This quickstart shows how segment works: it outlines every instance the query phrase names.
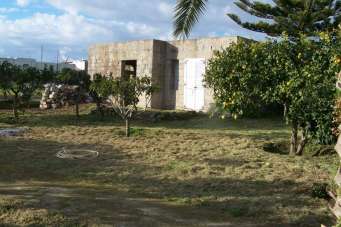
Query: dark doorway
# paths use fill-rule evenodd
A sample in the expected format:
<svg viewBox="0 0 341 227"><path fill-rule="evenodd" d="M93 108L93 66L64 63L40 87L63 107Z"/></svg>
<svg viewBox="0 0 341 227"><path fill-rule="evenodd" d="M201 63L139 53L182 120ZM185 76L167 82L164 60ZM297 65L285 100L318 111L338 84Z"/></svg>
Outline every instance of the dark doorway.
<svg viewBox="0 0 341 227"><path fill-rule="evenodd" d="M124 60L126 61L122 61L122 64L121 75L123 79L134 78L136 78L137 74L137 61L135 60Z"/></svg>
<svg viewBox="0 0 341 227"><path fill-rule="evenodd" d="M179 82L179 60L171 60L171 67L170 84L170 89L171 91L178 90L179 86L178 88Z"/></svg>

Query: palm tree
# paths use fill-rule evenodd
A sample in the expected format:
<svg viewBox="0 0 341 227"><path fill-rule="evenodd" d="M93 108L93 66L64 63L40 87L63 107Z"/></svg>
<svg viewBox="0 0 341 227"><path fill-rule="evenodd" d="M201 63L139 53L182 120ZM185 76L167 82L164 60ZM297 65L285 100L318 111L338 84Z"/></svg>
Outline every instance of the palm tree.
<svg viewBox="0 0 341 227"><path fill-rule="evenodd" d="M187 38L190 34L190 33L194 26L198 21L199 20L199 16L206 10L206 4L209 0L178 0L175 8L174 23L174 31L173 33L175 37Z"/></svg>
<svg viewBox="0 0 341 227"><path fill-rule="evenodd" d="M341 18L341 0L273 0L273 4L263 3L261 1L241 0L237 0L234 4L247 13L248 13L261 19L272 20L270 22L262 20L254 23L250 22L242 22L240 18L234 14L228 14L229 17L235 22L244 28L257 32L261 32L274 37L280 36L283 32L287 33L289 37L296 37L301 33L311 35L318 31L323 31L335 28L340 24ZM194 26L198 21L200 17L206 9L208 0L178 0L175 8L174 23L174 36L177 37L187 38Z"/></svg>

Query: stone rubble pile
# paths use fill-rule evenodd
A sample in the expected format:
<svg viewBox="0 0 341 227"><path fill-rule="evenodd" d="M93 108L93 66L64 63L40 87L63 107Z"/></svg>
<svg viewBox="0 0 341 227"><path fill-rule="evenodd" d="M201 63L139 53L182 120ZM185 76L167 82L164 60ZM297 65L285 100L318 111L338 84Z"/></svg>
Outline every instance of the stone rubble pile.
<svg viewBox="0 0 341 227"><path fill-rule="evenodd" d="M50 108L56 109L67 105L71 105L75 103L75 100L77 96L78 86L72 86L60 84L56 84L53 83L44 85L44 90L42 94L42 98L40 102L40 108L43 109L52 109Z"/></svg>

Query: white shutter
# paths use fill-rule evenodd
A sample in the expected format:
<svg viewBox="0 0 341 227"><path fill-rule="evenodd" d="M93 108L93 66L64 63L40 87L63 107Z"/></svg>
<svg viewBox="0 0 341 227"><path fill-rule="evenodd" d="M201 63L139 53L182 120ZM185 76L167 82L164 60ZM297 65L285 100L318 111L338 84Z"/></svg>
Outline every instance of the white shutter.
<svg viewBox="0 0 341 227"><path fill-rule="evenodd" d="M196 62L196 66L195 85L195 108L193 108L197 111L199 111L203 109L204 107L204 94L203 77L205 73L205 68L206 68L204 59L197 59Z"/></svg>
<svg viewBox="0 0 341 227"><path fill-rule="evenodd" d="M194 90L193 75L196 75L194 74L193 73L193 63L191 60L187 60L185 61L184 72L184 105L186 109L193 109L195 106L194 101Z"/></svg>
<svg viewBox="0 0 341 227"><path fill-rule="evenodd" d="M188 59L185 61L184 70L184 105L186 109L190 109L192 110L199 111L203 109L204 105L204 93L203 80L203 76L205 72L205 60L203 59Z"/></svg>
<svg viewBox="0 0 341 227"><path fill-rule="evenodd" d="M203 59L197 59L195 62L196 66L195 79L195 87L203 87L203 78L204 80L203 76L205 73L205 60Z"/></svg>

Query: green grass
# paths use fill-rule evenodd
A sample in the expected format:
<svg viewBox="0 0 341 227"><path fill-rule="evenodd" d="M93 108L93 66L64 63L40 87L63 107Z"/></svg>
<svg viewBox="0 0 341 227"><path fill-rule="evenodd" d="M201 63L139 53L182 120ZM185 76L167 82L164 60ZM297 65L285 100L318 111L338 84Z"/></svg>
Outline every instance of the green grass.
<svg viewBox="0 0 341 227"><path fill-rule="evenodd" d="M132 123L132 138L124 138L124 125L121 120L108 117L101 119L88 114L93 106L84 104L81 109L82 116L77 120L71 108L55 111L31 110L24 115L19 123L13 125L10 119L10 111L0 111L0 128L26 126L31 130L24 135L16 138L0 138L0 223L11 225L54 225L60 221L60 226L77 225L125 224L135 226L204 226L216 224L238 226L319 226L319 222L329 225L333 222L333 218L329 212L325 201L311 197L311 188L314 183L330 182L338 164L337 155L332 155L312 158L310 153L300 157L292 157L285 154L263 152L262 146L268 142L285 143L289 138L289 129L278 118L264 119L218 120L200 116L161 120L155 123L148 120L139 120ZM65 160L56 158L55 154L63 148L88 149L97 150L100 154L96 160ZM37 220L30 218L38 216Z"/></svg>
<svg viewBox="0 0 341 227"><path fill-rule="evenodd" d="M13 104L12 100L5 100L1 99L1 96L0 98L0 110L2 110L11 109L13 105ZM39 100L34 100L36 101L30 101L29 105L31 109L32 108L39 108L40 102Z"/></svg>

